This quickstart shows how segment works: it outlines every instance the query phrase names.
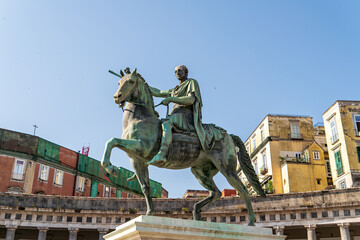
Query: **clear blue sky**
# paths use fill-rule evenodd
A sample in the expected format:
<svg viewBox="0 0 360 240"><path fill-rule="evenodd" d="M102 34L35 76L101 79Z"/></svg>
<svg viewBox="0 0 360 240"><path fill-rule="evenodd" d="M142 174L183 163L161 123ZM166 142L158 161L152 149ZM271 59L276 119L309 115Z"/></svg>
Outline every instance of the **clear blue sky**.
<svg viewBox="0 0 360 240"><path fill-rule="evenodd" d="M114 103L112 97L117 88L117 78L107 73L109 69L117 71L126 67L137 68L150 85L162 89L170 89L178 83L174 75L174 66L183 64L189 67L189 76L199 81L203 99L203 121L215 123L245 140L267 113L311 115L315 123L322 120L321 114L336 100L359 100L360 88L360 1L325 0L313 1L92 1L32 1L0 0L0 127L31 134L35 123L39 126L36 135L74 150L80 150L82 145L90 143L90 156L100 160L107 140L112 137L120 137L122 130L122 112ZM171 197L181 197L187 189L203 189L188 170L169 170L150 167L150 177L161 182L169 192ZM116 165L131 168L127 155L116 149L111 159ZM217 175L216 179L219 189L230 188L224 177ZM159 111L164 117L166 107L160 107Z"/></svg>

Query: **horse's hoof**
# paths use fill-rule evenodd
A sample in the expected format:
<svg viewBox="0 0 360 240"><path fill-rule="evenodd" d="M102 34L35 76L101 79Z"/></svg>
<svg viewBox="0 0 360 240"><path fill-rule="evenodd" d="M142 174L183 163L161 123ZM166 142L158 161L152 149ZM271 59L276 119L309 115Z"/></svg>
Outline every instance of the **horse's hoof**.
<svg viewBox="0 0 360 240"><path fill-rule="evenodd" d="M155 215L155 211L153 210L149 211L148 210L146 214L147 216L151 216Z"/></svg>

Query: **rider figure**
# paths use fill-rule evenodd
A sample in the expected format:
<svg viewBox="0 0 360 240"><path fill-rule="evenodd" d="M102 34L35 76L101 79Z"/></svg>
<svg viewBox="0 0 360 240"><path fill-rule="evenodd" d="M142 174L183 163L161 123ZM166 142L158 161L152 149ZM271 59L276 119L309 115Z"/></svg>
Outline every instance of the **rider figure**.
<svg viewBox="0 0 360 240"><path fill-rule="evenodd" d="M201 120L201 111L202 103L199 85L195 79L188 78L188 69L183 65L175 67L175 74L179 81L179 84L173 89L162 91L156 88L150 87L153 96L166 98L161 103L167 106L170 102L174 102L174 106L169 118L162 123L163 132L160 150L159 151L148 164L166 162L169 147L172 140L172 129L175 128L179 132L186 132L184 133L196 132L202 146L205 151L211 149L214 143L214 137L205 133Z"/></svg>

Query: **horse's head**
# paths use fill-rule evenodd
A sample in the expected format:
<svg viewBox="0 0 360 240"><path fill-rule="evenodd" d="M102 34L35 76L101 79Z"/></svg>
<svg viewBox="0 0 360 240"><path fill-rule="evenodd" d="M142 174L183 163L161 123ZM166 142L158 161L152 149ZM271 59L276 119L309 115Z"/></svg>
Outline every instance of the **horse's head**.
<svg viewBox="0 0 360 240"><path fill-rule="evenodd" d="M127 99L132 94L139 79L137 74L136 69L134 71L122 77L118 83L119 85L117 92L113 95L115 103L122 107Z"/></svg>

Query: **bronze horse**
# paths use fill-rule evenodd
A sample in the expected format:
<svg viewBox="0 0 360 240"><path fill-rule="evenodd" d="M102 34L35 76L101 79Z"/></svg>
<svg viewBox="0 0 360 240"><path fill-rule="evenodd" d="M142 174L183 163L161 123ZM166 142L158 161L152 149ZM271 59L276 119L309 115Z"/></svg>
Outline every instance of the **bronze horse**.
<svg viewBox="0 0 360 240"><path fill-rule="evenodd" d="M126 152L130 159L135 175L127 180L131 181L137 178L141 186L147 205L147 215L154 215L153 201L150 195L150 188L148 168L147 162L150 161L159 150L162 132L161 125L161 120L158 119L158 115L154 108L153 98L149 87L141 75L137 73L135 68L133 72L120 76L119 87L114 96L115 103L122 107L127 102L123 117L123 132L121 138L112 138L107 141L101 164L110 175L118 176L118 168L112 165L110 161L111 150L116 147ZM249 225L254 225L256 220L247 190L237 174L237 169L238 163L256 192L263 197L265 196L254 170L251 161L243 143L239 137L225 133L222 139L214 145L213 151L204 152L196 135L191 136L183 134L178 134L174 133L166 163L155 163L154 166L171 169L178 169L191 168L191 171L202 186L211 192L209 196L196 203L193 210L193 217L196 221L201 219L201 210L205 205L218 199L221 197L221 193L213 181L213 177L220 171L231 185L236 189L244 200L249 216Z"/></svg>

